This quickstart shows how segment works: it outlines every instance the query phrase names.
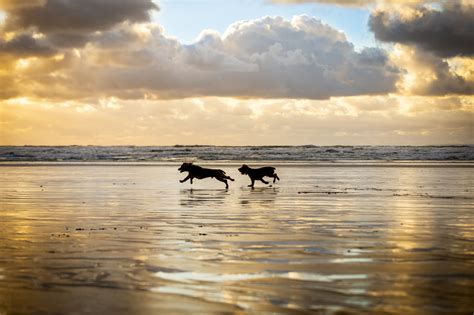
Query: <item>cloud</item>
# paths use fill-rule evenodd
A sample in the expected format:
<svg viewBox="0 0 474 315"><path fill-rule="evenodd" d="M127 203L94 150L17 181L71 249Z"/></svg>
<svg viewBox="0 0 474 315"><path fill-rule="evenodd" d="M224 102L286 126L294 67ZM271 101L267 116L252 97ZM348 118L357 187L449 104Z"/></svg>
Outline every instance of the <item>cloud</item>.
<svg viewBox="0 0 474 315"><path fill-rule="evenodd" d="M457 60L459 67L443 59L432 53L415 47L396 44L391 55L391 60L405 70L398 83L398 88L399 92L415 95L451 95L455 94L464 95L469 95L474 93L474 81L471 72L467 70L473 67L464 59Z"/></svg>
<svg viewBox="0 0 474 315"><path fill-rule="evenodd" d="M451 94L468 95L474 93L474 81L471 74L473 66L468 62L474 55L474 32L474 5L460 1L443 1L437 6L427 6L405 7L377 9L371 15L369 19L369 27L378 40L395 44L391 54L392 61L405 71L398 83L401 92L419 95L447 95ZM451 62L452 58L456 58L457 62Z"/></svg>
<svg viewBox="0 0 474 315"><path fill-rule="evenodd" d="M27 32L41 34L53 45L58 48L81 47L94 38L95 33L108 30L117 25L125 22L134 23L147 22L150 18L150 11L160 9L150 0L83 0L79 1L71 0L49 0L25 2L21 1L0 0L0 6L6 13L6 19L3 27L5 32Z"/></svg>
<svg viewBox="0 0 474 315"><path fill-rule="evenodd" d="M86 33L108 29L114 25L125 21L136 22L143 22L149 20L149 11L159 9L151 0L83 0L79 1L73 0L47 0L43 3L37 2L37 5L23 6L16 6L6 5L7 13L6 28L11 30L34 28L43 33L75 33L77 32Z"/></svg>
<svg viewBox="0 0 474 315"><path fill-rule="evenodd" d="M415 46L419 48L433 53L441 57L446 58L458 56L474 56L474 5L463 5L457 1L445 2L441 10L422 6L412 10L409 15L404 15L396 11L390 11L378 10L372 13L369 20L369 27L377 39L386 42L392 42Z"/></svg>
<svg viewBox="0 0 474 315"><path fill-rule="evenodd" d="M19 35L8 41L2 41L0 38L0 54L7 54L12 55L17 57L40 56L49 56L55 53L55 49L51 48L44 44L39 43L36 39L27 34Z"/></svg>
<svg viewBox="0 0 474 315"><path fill-rule="evenodd" d="M19 92L12 76L4 75L3 76L0 72L0 86L2 87L0 90L0 100L3 99L8 99L16 96L20 93Z"/></svg>
<svg viewBox="0 0 474 315"><path fill-rule="evenodd" d="M106 145L117 144L156 145L193 144L197 143L223 145L312 144L328 145L339 144L429 144L470 143L472 136L472 121L474 117L474 99L470 97L439 97L359 96L353 97L334 98L330 100L285 100L277 99L255 100L241 100L211 97L194 99L166 100L121 100L110 98L53 103L49 101L14 99L0 103L0 124L3 128L2 144L47 144L51 145L66 144L91 144Z"/></svg>
<svg viewBox="0 0 474 315"><path fill-rule="evenodd" d="M22 75L23 89L36 97L74 98L89 94L116 96L123 98L141 98L145 96L157 98L178 98L194 96L228 96L246 98L293 98L326 99L330 97L369 94L383 94L395 91L395 86L400 74L399 69L393 65L384 50L376 48L366 48L358 53L342 33L314 18L306 16L297 16L290 20L279 17L267 17L255 20L238 22L230 26L224 35L211 31L203 32L196 42L190 45L183 45L178 40L166 36L162 28L154 24L122 23L109 30L89 35L90 41L81 50L63 47L60 51L68 63L62 63L58 69L45 72L43 67L34 66L46 62L42 60L33 61L16 75ZM30 69L42 69L34 75ZM46 37L45 41L51 42L53 37ZM44 89L43 84L54 88Z"/></svg>
<svg viewBox="0 0 474 315"><path fill-rule="evenodd" d="M369 20L369 27L377 39L386 42L400 43L419 47L432 52L444 58L448 58L456 56L474 56L474 45L470 44L474 41L474 6L472 1L466 0L274 0L271 2L283 4L314 3L339 5L353 7L372 7L373 11Z"/></svg>
<svg viewBox="0 0 474 315"><path fill-rule="evenodd" d="M433 72L435 79L427 86L425 91L422 91L418 94L433 95L462 94L474 94L474 81L469 81L454 72L452 72L447 61L437 58L433 58L422 53L417 53L420 55L425 57L417 57L421 64L422 63L429 64Z"/></svg>
<svg viewBox="0 0 474 315"><path fill-rule="evenodd" d="M173 98L208 95L222 96L325 99L334 96L389 93L393 91L400 72L391 64L384 50L369 47L361 52L356 52L352 44L345 38L344 34L308 16L298 16L290 20L279 17L267 17L255 20L238 22L232 25L223 36L213 32L206 32L192 45L183 45L174 39L166 37L160 28L150 29L150 36L137 47L131 47L127 50L122 49L120 54L115 55L108 50L97 49L93 46L89 47L88 56L108 55L112 59L118 61L118 57L126 59L127 54L133 55L132 59L144 61L143 67L128 67L124 64L120 67L103 67L96 65L97 85L104 90L125 91L131 89L144 89L165 98ZM73 75L80 78L83 71L89 71L86 67L82 67Z"/></svg>
<svg viewBox="0 0 474 315"><path fill-rule="evenodd" d="M25 8L30 7L41 6L45 4L47 0L30 0L26 1L10 0L0 0L0 9L3 10L8 10Z"/></svg>

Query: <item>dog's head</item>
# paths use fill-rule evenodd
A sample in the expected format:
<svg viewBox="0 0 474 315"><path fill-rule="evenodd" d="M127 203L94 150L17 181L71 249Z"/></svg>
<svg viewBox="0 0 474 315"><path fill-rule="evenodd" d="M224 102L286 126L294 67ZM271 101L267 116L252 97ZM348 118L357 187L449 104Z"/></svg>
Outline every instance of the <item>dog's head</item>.
<svg viewBox="0 0 474 315"><path fill-rule="evenodd" d="M192 165L192 163L184 163L177 169L181 172L189 172L190 168Z"/></svg>
<svg viewBox="0 0 474 315"><path fill-rule="evenodd" d="M248 166L244 164L244 165L241 166L238 170L239 170L241 174L245 175L248 174L249 167Z"/></svg>

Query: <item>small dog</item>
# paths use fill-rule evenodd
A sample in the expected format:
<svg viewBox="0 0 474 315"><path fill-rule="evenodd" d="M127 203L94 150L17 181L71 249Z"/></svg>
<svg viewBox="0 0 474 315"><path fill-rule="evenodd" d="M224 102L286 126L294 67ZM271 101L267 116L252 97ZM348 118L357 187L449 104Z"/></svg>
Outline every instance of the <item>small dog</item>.
<svg viewBox="0 0 474 315"><path fill-rule="evenodd" d="M244 164L244 165L237 170L239 170L241 174L250 176L251 181L251 185L248 185L248 187L254 187L254 184L255 180L259 180L266 184L270 183L266 181L262 178L266 176L269 177L273 177L273 184L274 182L275 184L276 180L280 180L278 176L275 172L275 168L273 167L263 167L254 169Z"/></svg>
<svg viewBox="0 0 474 315"><path fill-rule="evenodd" d="M211 169L205 168L195 165L192 163L184 163L177 169L181 172L188 172L188 176L179 182L183 183L189 179L192 185L194 178L200 179L209 178L207 177L215 178L219 181L224 182L228 189L228 185L227 180L235 181L231 177L226 175L225 171L218 169Z"/></svg>

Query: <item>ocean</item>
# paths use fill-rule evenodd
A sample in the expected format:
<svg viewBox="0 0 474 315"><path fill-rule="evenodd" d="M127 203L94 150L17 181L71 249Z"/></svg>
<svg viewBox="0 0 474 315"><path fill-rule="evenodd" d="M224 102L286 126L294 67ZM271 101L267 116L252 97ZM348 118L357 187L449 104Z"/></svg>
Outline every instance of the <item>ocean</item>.
<svg viewBox="0 0 474 315"><path fill-rule="evenodd" d="M474 145L444 146L317 146L313 145L295 146L237 146L177 145L175 146L0 146L0 161L53 161L62 162L100 161L147 162L211 161L304 161L308 162L327 161L428 161L474 161Z"/></svg>

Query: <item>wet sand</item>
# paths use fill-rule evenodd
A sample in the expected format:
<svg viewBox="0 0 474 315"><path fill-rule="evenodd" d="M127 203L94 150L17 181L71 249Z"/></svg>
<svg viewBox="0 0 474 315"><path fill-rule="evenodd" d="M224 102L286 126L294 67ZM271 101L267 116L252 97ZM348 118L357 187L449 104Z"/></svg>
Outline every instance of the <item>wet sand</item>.
<svg viewBox="0 0 474 315"><path fill-rule="evenodd" d="M239 175L234 164L219 165L236 179L226 191L223 184L210 179L181 184L177 181L186 175L177 173L177 165L66 165L0 166L0 314L62 314L237 313L397 314L471 314L474 310L474 168L456 165L412 167L409 163L399 167L286 165L277 167L281 181L271 187L258 182L255 189L248 188L249 178Z"/></svg>

